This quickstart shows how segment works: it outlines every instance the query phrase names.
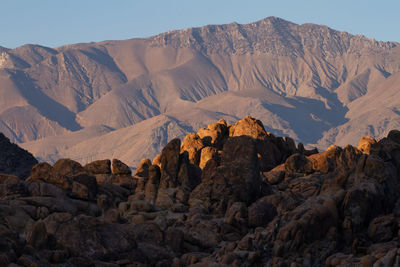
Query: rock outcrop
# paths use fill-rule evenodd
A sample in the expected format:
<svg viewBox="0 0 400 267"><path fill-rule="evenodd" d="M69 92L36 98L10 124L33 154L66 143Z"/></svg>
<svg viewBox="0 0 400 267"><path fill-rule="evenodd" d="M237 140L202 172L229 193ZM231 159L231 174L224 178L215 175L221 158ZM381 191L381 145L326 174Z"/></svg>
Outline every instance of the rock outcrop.
<svg viewBox="0 0 400 267"><path fill-rule="evenodd" d="M0 132L0 174L10 174L15 175L23 179L29 176L30 171L33 166L37 164L37 160L33 156L32 154L16 145L16 144L11 143L9 139Z"/></svg>
<svg viewBox="0 0 400 267"><path fill-rule="evenodd" d="M27 180L7 173L0 176L0 266L24 266L279 266L395 266L400 264L399 244L400 202L400 132L394 130L381 140L363 137L357 148L349 145L344 148L333 146L321 153L306 150L300 143L297 147L292 139L278 137L266 132L260 121L247 117L233 125L228 125L222 120L186 137L182 143L179 139L171 140L155 160L143 159L133 175L127 165L117 159L96 161L83 166L69 159L58 160L54 165L43 163L35 164Z"/></svg>

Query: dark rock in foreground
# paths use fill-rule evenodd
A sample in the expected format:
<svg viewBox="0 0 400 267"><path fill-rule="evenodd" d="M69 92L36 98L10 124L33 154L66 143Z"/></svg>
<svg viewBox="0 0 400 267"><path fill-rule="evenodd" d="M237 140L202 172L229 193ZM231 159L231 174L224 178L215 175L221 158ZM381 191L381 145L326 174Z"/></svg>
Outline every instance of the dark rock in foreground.
<svg viewBox="0 0 400 267"><path fill-rule="evenodd" d="M33 166L38 163L31 153L10 142L11 141L0 132L0 173L12 174L24 179L29 176L30 171Z"/></svg>
<svg viewBox="0 0 400 267"><path fill-rule="evenodd" d="M400 131L391 131L387 138L377 141L367 137L362 138L358 147L348 146L344 148L333 146L324 152L308 151L300 144L296 147L292 139L276 137L266 132L259 121L247 117L233 125L228 125L222 120L186 137L182 143L177 139L172 140L154 160L143 159L134 176L126 165L117 159L96 161L85 166L68 159L59 160L52 166L46 163L35 164L26 180L7 174L0 175L0 266L49 266L290 266L395 266L400 264L399 242L400 218Z"/></svg>

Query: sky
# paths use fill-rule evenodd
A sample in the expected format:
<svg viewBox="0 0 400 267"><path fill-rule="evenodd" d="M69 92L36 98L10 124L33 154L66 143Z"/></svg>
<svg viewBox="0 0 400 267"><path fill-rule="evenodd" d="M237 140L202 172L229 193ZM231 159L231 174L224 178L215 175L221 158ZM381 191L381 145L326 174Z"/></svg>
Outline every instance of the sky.
<svg viewBox="0 0 400 267"><path fill-rule="evenodd" d="M360 34L383 41L395 41L400 42L400 18L399 14L400 6L400 0L273 0L162 0L11 0L0 0L1 15L0 20L0 46L13 48L26 44L37 44L53 48L63 45L84 42L94 42L106 40L119 40L151 36L171 30L202 26L210 24L224 24L234 22L244 24L256 21L269 16L275 16L298 24L311 23L326 25L332 28L354 34Z"/></svg>

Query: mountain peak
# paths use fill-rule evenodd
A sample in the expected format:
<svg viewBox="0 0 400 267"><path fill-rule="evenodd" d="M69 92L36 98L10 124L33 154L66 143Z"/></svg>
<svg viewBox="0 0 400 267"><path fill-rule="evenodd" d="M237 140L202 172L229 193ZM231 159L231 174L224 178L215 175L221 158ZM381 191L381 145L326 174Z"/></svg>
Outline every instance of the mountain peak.
<svg viewBox="0 0 400 267"><path fill-rule="evenodd" d="M241 54L258 52L289 56L294 56L303 55L307 49L322 54L326 52L339 53L340 54L350 49L351 51L366 49L389 49L397 45L393 43L375 42L377 41L367 38L362 38L347 33L334 30L324 25L309 24L311 23L299 25L277 17L267 17L256 22L247 24L239 24L235 22L229 24L217 25L208 25L201 27L172 31L155 36L149 39L151 46L168 46L176 48L190 48L198 50L208 54L224 53L225 54Z"/></svg>
<svg viewBox="0 0 400 267"><path fill-rule="evenodd" d="M257 23L268 24L285 24L298 25L294 23L276 16L269 16L253 23L248 23L251 24Z"/></svg>
<svg viewBox="0 0 400 267"><path fill-rule="evenodd" d="M15 141L24 142L23 146L45 160L54 160L61 156L92 159L116 155L133 167L138 163L138 155L149 157L158 152L169 139L198 129L217 118L224 117L228 123L246 115L260 117L266 127L275 134L286 135L306 144L315 144L322 148L340 142L353 143L356 135L351 132L362 124L363 134L381 138L389 127L396 128L399 120L395 98L385 94L372 94L372 91L398 93L395 83L382 83L389 77L399 71L400 54L395 43L385 43L314 24L299 25L277 17L268 17L253 23L245 24L233 23L221 25L210 25L168 32L148 38L68 45L53 50L31 44L5 52L3 68L0 72L0 129ZM389 105L380 105L374 101L377 97ZM384 117L383 123L378 117Z"/></svg>

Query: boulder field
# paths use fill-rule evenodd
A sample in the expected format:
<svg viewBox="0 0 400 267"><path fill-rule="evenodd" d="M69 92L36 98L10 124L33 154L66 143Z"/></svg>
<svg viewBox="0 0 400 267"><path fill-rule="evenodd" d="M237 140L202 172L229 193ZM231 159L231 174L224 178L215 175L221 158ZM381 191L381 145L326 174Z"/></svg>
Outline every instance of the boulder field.
<svg viewBox="0 0 400 267"><path fill-rule="evenodd" d="M362 137L357 147L349 146L344 147L332 146L324 152L308 150L288 137L277 137L265 131L261 122L249 116L232 125L221 120L185 137L182 142L178 139L171 140L154 160L142 159L134 175L128 166L117 159L94 161L84 166L69 159L60 159L53 165L43 162L34 165L29 172L6 172L0 175L0 266L176 266L395 266L400 264L400 131L393 130L384 138L378 141L370 137ZM7 155L0 155L7 162ZM17 162L12 168L18 169Z"/></svg>

